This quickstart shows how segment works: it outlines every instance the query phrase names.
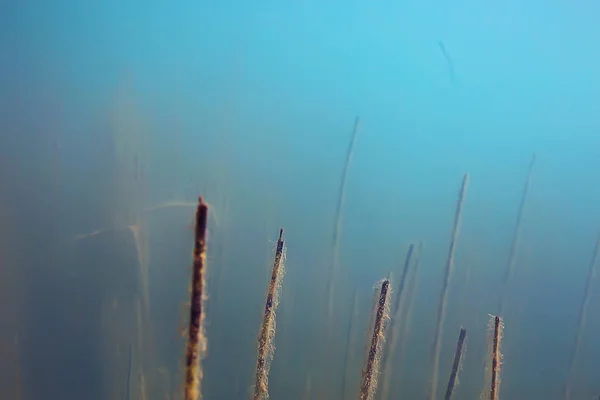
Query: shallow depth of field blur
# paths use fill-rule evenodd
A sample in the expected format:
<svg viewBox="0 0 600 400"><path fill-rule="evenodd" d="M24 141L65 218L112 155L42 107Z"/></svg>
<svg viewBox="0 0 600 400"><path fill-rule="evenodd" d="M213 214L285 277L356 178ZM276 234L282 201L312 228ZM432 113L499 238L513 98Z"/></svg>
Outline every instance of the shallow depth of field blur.
<svg viewBox="0 0 600 400"><path fill-rule="evenodd" d="M420 265L410 290L411 308L404 311L395 355L388 367L388 399L427 399L432 383L432 344L461 179L470 174L441 330L437 399L444 397L460 327L469 331L454 399L477 399L485 389L490 316L500 312L504 323L500 396L504 399L562 399L568 381L572 400L597 398L600 394L600 279L588 271L600 229L600 5L593 1L353 1L88 1L60 0L43 2L0 0L0 398L10 400L181 399L195 208L199 194L209 203L206 315L207 352L202 363L204 400L251 399L256 364L257 342L279 229L284 227L287 253L277 316L274 357L268 378L272 400L331 400L356 399L365 362L375 285L390 274L393 303L408 246L423 243ZM533 153L535 160L521 222L512 278L504 285L522 195ZM355 118L361 118L343 195L337 247L333 245L342 176ZM328 310L331 264L337 263L331 315Z"/></svg>

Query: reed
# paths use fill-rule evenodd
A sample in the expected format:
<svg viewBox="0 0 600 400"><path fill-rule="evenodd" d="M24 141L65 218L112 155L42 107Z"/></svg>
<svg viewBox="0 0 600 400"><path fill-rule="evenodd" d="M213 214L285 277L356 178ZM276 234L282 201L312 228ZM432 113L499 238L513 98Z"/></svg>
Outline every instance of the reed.
<svg viewBox="0 0 600 400"><path fill-rule="evenodd" d="M274 354L274 348L273 343L276 329L275 322L275 312L277 308L280 289L280 284L284 269L285 249L285 244L283 238L283 229L280 229L272 272L265 306L263 319L260 331L258 343L258 353L255 378L255 382L253 400L269 399L268 388L268 379L270 364Z"/></svg>
<svg viewBox="0 0 600 400"><path fill-rule="evenodd" d="M434 340L432 347L432 379L429 396L429 400L435 400L437 392L438 376L439 362L443 320L444 322L449 284L453 269L455 249L457 243L464 201L468 184L469 174L464 174L462 183L456 207L454 224L445 268L445 272L442 289L440 295L438 307Z"/></svg>
<svg viewBox="0 0 600 400"><path fill-rule="evenodd" d="M491 372L490 395L490 400L497 400L498 398L500 378L500 363L501 359L500 348L501 334L503 327L501 318L498 316L493 317L494 321L494 326L492 348L492 367Z"/></svg>
<svg viewBox="0 0 600 400"><path fill-rule="evenodd" d="M570 400L571 389L574 373L574 367L580 351L581 342L586 323L586 317L592 283L596 272L596 267L600 253L600 236L599 234L588 269L588 274L583 296L580 304L578 317L577 330L570 357L569 364L568 377L564 389L564 396L565 400Z"/></svg>
<svg viewBox="0 0 600 400"><path fill-rule="evenodd" d="M516 255L519 243L522 221L525 208L532 179L536 158L535 154L533 154L529 165L528 171L524 185L520 202L514 231L507 264L504 277L499 307L499 315L503 315L503 310L505 306L506 292L514 272L516 260Z"/></svg>
<svg viewBox="0 0 600 400"><path fill-rule="evenodd" d="M451 372L445 395L445 400L451 400L457 382L458 372L459 372L462 360L463 347L467 332L465 328L461 328L460 331L458 340Z"/></svg>
<svg viewBox="0 0 600 400"><path fill-rule="evenodd" d="M203 201L202 197L199 197L196 215L195 234L193 256L193 264L190 312L187 334L186 357L184 391L184 400L195 400L201 398L201 393L202 369L200 365L201 357L205 350L206 346L206 339L204 335L203 316L203 304L205 293L205 275L206 241L208 206Z"/></svg>
<svg viewBox="0 0 600 400"><path fill-rule="evenodd" d="M338 267L339 259L340 235L342 220L342 213L344 204L348 173L352 157L359 128L359 116L355 118L354 126L347 151L338 193L338 200L336 208L335 219L332 240L332 258L329 270L329 278L327 282L328 309L328 321L332 321L333 311L333 305L335 294L335 279ZM331 324L328 324L328 334L330 337L331 331Z"/></svg>
<svg viewBox="0 0 600 400"><path fill-rule="evenodd" d="M341 395L341 399L345 399L347 395L347 383L349 364L351 364L351 360L353 355L354 342L355 340L354 329L358 313L358 295L357 290L355 287L353 298L353 304L351 312L349 317L348 324L346 332L346 350L344 356L343 370L342 374Z"/></svg>
<svg viewBox="0 0 600 400"><path fill-rule="evenodd" d="M363 379L360 390L359 400L372 400L377 388L377 377L379 372L379 368L381 353L383 346L385 326L385 321L389 316L389 299L390 295L389 287L390 279L385 279L381 284L381 288L379 292L379 298L374 311L374 320L372 333L369 350L367 357L366 365L363 374Z"/></svg>
<svg viewBox="0 0 600 400"><path fill-rule="evenodd" d="M400 362L399 367L400 371L396 373L400 376L402 375L402 361L404 358L405 349L407 348L406 343L407 343L411 328L413 308L416 289L418 284L418 279L419 269L421 261L421 257L423 246L422 242L419 242L416 255L412 274L411 274L407 289L406 298L403 309L401 311L401 316L399 319L400 325L398 331L399 339L395 359Z"/></svg>
<svg viewBox="0 0 600 400"><path fill-rule="evenodd" d="M406 284L407 277L410 267L415 245L411 243L406 254L398 288L398 291L395 295L395 299L391 314L390 329L390 338L389 345L384 351L382 357L384 366L382 373L383 373L381 398L384 400L388 399L394 357L399 335L399 329L402 316L400 311L404 301L404 288Z"/></svg>

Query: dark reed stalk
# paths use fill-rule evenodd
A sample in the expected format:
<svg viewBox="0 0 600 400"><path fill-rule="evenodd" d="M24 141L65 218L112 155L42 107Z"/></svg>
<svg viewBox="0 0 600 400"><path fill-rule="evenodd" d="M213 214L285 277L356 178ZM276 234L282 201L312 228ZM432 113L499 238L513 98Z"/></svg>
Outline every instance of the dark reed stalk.
<svg viewBox="0 0 600 400"><path fill-rule="evenodd" d="M203 201L202 197L199 197L196 215L194 248L193 253L193 270L191 290L191 298L189 322L187 335L184 400L195 400L201 398L201 382L203 374L200 364L201 356L205 349L206 345L206 340L204 336L203 316L203 302L205 294L205 275L206 241L208 206Z"/></svg>
<svg viewBox="0 0 600 400"><path fill-rule="evenodd" d="M492 350L492 364L491 377L490 396L490 400L498 400L499 385L500 363L500 353L499 349L500 345L501 337L502 324L500 316L494 316L494 328Z"/></svg>
<svg viewBox="0 0 600 400"><path fill-rule="evenodd" d="M400 319L402 327L399 340L396 359L400 361L400 367L403 365L402 362L406 345L411 327L412 316L414 300L417 284L418 286L418 276L423 245L420 241L417 251L417 254L415 258L415 264L408 286L408 290L405 305L405 310L401 312L402 317Z"/></svg>
<svg viewBox="0 0 600 400"><path fill-rule="evenodd" d="M388 316L389 298L389 280L385 279L382 283L378 302L375 309L375 321L374 321L370 347L368 355L365 369L363 373L363 380L361 386L359 400L372 400L377 386L377 377L379 370L380 353L383 346L384 334L384 323Z"/></svg>
<svg viewBox="0 0 600 400"><path fill-rule="evenodd" d="M503 315L503 310L505 306L506 291L507 289L515 269L516 255L519 242L524 211L527 201L528 194L533 174L536 158L535 154L533 154L529 166L528 171L522 192L522 194L518 210L516 222L510 249L502 287L499 309L499 315Z"/></svg>
<svg viewBox="0 0 600 400"><path fill-rule="evenodd" d="M452 274L455 250L458 237L464 201L469 178L469 174L464 174L456 208L454 224L446 263L445 268L445 273L437 311L437 316L434 341L432 347L432 379L429 396L429 400L435 400L437 393L438 375L440 350L442 331L442 325L444 320L450 279Z"/></svg>
<svg viewBox="0 0 600 400"><path fill-rule="evenodd" d="M280 229L270 283L269 286L258 343L258 352L253 400L269 399L268 388L268 378L270 363L273 357L273 342L275 334L275 313L278 303L278 298L280 282L280 276L284 266L285 250L283 236L283 229Z"/></svg>
<svg viewBox="0 0 600 400"><path fill-rule="evenodd" d="M443 42L442 41L438 41L438 46L447 64L451 81L455 82L455 74L454 65L453 61L448 52Z"/></svg>
<svg viewBox="0 0 600 400"><path fill-rule="evenodd" d="M589 299L589 295L596 271L596 267L600 253L600 235L596 242L592 257L588 269L588 274L583 297L580 305L578 317L577 332L570 358L568 378L565 385L564 392L564 396L565 400L569 400L570 398L571 387L573 380L574 368L580 349L581 341L586 322L586 317Z"/></svg>
<svg viewBox="0 0 600 400"><path fill-rule="evenodd" d="M402 316L400 312L400 307L404 300L404 290L408 273L410 269L411 261L414 251L414 244L410 244L406 254L398 288L398 292L395 295L395 299L391 314L390 329L390 338L389 345L384 351L382 357L384 368L383 366L382 393L381 398L385 400L388 397L394 356L397 345L399 333L398 330Z"/></svg>
<svg viewBox="0 0 600 400"><path fill-rule="evenodd" d="M345 198L345 193L346 189L348 172L354 150L355 143L359 128L359 116L355 118L354 126L346 155L346 158L343 170L338 193L338 201L336 209L334 227L332 239L332 259L329 271L329 277L327 285L328 305L328 321L332 321L333 311L333 304L335 291L335 287L334 283L339 261L340 234L342 221L342 214ZM332 327L330 322L329 327ZM329 334L331 333L329 329Z"/></svg>
<svg viewBox="0 0 600 400"><path fill-rule="evenodd" d="M414 244L410 244L407 252L405 258L402 272L398 288L398 292L395 297L396 297L392 311L392 318L394 318L399 311L403 292L410 267L413 253L414 253Z"/></svg>
<svg viewBox="0 0 600 400"><path fill-rule="evenodd" d="M358 297L357 290L355 287L353 298L353 304L351 312L349 317L346 335L346 349L344 357L343 370L342 382L341 389L341 398L342 400L347 398L347 380L349 364L353 353L352 350L354 346L354 327L355 323L358 313Z"/></svg>
<svg viewBox="0 0 600 400"><path fill-rule="evenodd" d="M451 400L455 386L462 359L462 355L463 347L466 336L467 330L461 327L460 331L456 349L455 355L451 372L445 395L445 400Z"/></svg>

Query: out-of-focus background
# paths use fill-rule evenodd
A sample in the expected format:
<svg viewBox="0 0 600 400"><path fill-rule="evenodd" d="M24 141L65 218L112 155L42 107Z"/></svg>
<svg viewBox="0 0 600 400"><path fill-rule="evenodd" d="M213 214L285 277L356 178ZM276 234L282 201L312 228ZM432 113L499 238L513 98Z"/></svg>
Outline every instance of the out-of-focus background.
<svg viewBox="0 0 600 400"><path fill-rule="evenodd" d="M591 399L600 394L600 345L599 282L595 278L586 292L590 261L600 228L600 90L598 49L600 5L595 2L530 1L292 2L26 1L0 1L0 397L4 399L163 399L180 397L183 374L183 351L195 205L200 193L210 203L206 331L208 339L202 391L205 399L246 399L253 385L257 340L278 229L284 227L288 251L280 301L269 387L272 399L339 399L345 374L348 398L357 398L375 284L391 272L395 293L408 245L424 243L417 278L412 280L413 306L403 314L401 336L388 381L389 398L421 399L427 396L432 379L431 348L459 187L464 172L470 175L442 329L438 398L445 391L460 326L469 330L456 398L476 399L484 389L489 314L498 313L503 287L502 397L509 399L563 399L565 382L571 382L572 399ZM347 176L337 251L332 247L340 185L355 117L361 120ZM536 158L521 222L512 278L503 285L529 165L535 152ZM340 255L334 279L333 315L329 315L327 286L334 252ZM588 306L584 319L578 317L585 296ZM351 311L355 292L359 309ZM349 318L356 315L349 335Z"/></svg>

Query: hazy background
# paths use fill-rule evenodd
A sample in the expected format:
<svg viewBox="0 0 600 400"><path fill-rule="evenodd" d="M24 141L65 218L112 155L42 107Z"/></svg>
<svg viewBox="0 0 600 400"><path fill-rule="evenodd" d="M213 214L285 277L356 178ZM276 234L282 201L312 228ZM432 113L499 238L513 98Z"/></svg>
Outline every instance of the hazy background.
<svg viewBox="0 0 600 400"><path fill-rule="evenodd" d="M470 179L444 328L439 387L445 387L460 325L468 328L468 348L456 398L476 399L484 386L482 365L488 317L496 308L521 193L531 156L535 151L537 159L505 315L504 360L501 394L507 399L560 399L566 378L590 257L600 226L600 110L599 3L592 1L359 1L169 2L147 1L3 0L0 6L0 397L8 399L124 399L129 345L135 336L127 324L136 319L137 255L130 224L144 237L152 327L144 331L155 353L144 360L148 398L161 399L181 386L183 346L179 333L185 324L186 280L190 274L193 206L147 209L170 201L193 202L200 193L211 203L208 339L204 389L206 399L243 399L252 386L258 332L274 243L280 226L286 229L288 253L270 383L272 399L300 399L309 373L314 399L338 399L346 328L354 289L359 292L361 332L368 324L373 285L391 270L397 275L409 243L422 239L424 250L405 358L396 365L392 395L412 399L424 399L431 379L430 347L456 199L462 175L469 171ZM336 283L335 342L332 359L322 351L327 313L325 287L340 177L355 115L362 118L349 175L343 217L340 274ZM595 280L573 388L573 398L589 399L600 394L600 345L592 340L600 334L600 288ZM352 367L354 386L360 377L364 337L360 336ZM454 80L436 42L441 40L454 61ZM104 233L77 241L77 236L98 230Z"/></svg>

